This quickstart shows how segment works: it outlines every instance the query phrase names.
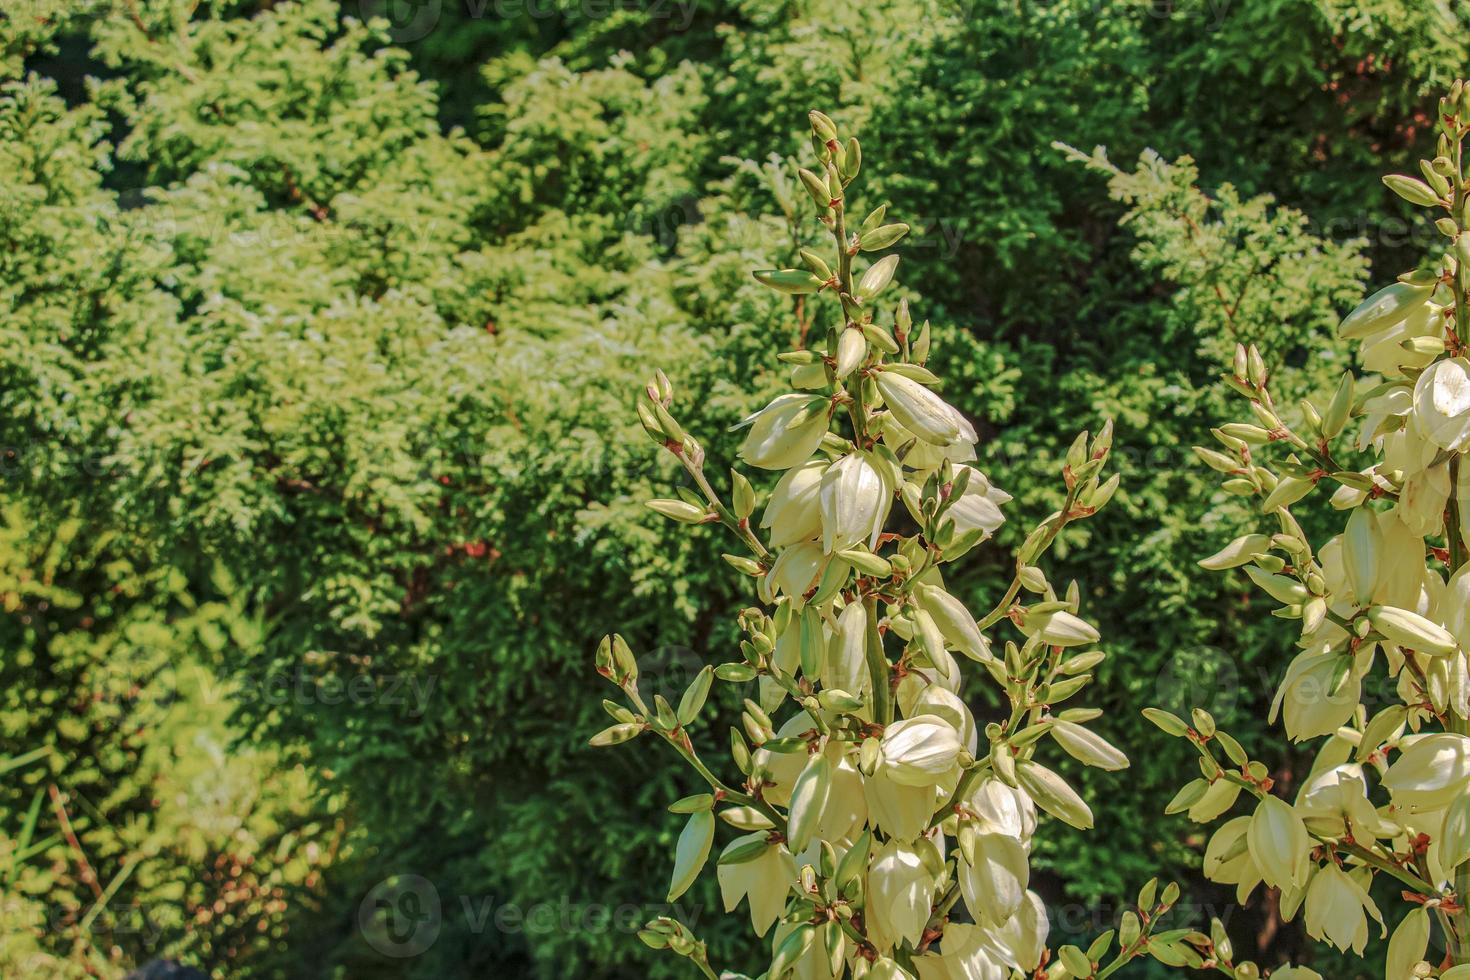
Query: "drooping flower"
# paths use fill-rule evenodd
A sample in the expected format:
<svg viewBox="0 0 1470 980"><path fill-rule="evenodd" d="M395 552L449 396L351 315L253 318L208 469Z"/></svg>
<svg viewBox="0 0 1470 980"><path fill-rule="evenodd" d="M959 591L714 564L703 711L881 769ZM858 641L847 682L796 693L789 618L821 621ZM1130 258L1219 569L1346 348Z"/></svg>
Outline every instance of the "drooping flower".
<svg viewBox="0 0 1470 980"><path fill-rule="evenodd" d="M973 850L975 859L973 866L962 854L958 866L959 880L966 905L977 922L999 925L1012 916L1023 902L1029 881L1029 862L1025 847L1017 838L1002 833L982 833L977 835Z"/></svg>
<svg viewBox="0 0 1470 980"><path fill-rule="evenodd" d="M901 785L920 786L933 786L956 767L962 743L955 727L943 719L932 715L921 716L896 722L888 726L882 737L883 768L890 778Z"/></svg>
<svg viewBox="0 0 1470 980"><path fill-rule="evenodd" d="M819 498L821 479L829 464L824 458L815 458L788 470L776 484L762 518L761 527L770 529L770 545L778 548L817 538L821 533L821 510Z"/></svg>
<svg viewBox="0 0 1470 980"><path fill-rule="evenodd" d="M832 464L822 476L819 494L823 548L827 553L850 548L858 544L866 544L869 549L874 549L892 503L893 493L878 469L862 453L852 453Z"/></svg>
<svg viewBox="0 0 1470 980"><path fill-rule="evenodd" d="M1364 951L1368 937L1367 915L1371 915L1382 926L1383 920L1380 912L1360 881L1330 862L1313 875L1305 897L1305 923L1308 934L1319 940L1329 941L1341 951L1351 948L1360 956ZM1367 876L1366 869L1359 874Z"/></svg>
<svg viewBox="0 0 1470 980"><path fill-rule="evenodd" d="M1293 741L1301 741L1332 733L1349 721L1357 707L1361 696L1361 680L1354 670L1351 656L1329 651L1317 653L1301 653L1293 660L1275 696L1269 717L1273 723L1283 707L1286 731Z"/></svg>
<svg viewBox="0 0 1470 980"><path fill-rule="evenodd" d="M821 398L794 392L778 396L764 408L743 420L741 424L751 426L739 451L741 458L751 465L764 469L786 469L804 462L816 451L828 429L828 418Z"/></svg>
<svg viewBox="0 0 1470 980"><path fill-rule="evenodd" d="M1421 373L1414 387L1412 421L1422 437L1439 448L1461 453L1470 447L1470 361L1463 357L1438 360Z"/></svg>
<svg viewBox="0 0 1470 980"><path fill-rule="evenodd" d="M887 951L901 941L918 945L932 909L936 885L935 873L930 865L938 860L937 854L924 854L935 849L931 841L921 839L912 844L890 840L876 851L869 865L866 909L869 936L880 951Z"/></svg>
<svg viewBox="0 0 1470 980"><path fill-rule="evenodd" d="M1286 889L1304 884L1310 868L1311 839L1301 818L1289 803L1269 794L1262 799L1250 821L1247 836L1248 847L1253 861L1263 880L1271 886Z"/></svg>
<svg viewBox="0 0 1470 980"><path fill-rule="evenodd" d="M896 420L919 439L936 446L947 447L959 441L974 444L978 438L972 426L959 412L923 384L891 371L879 371L874 375L879 393Z"/></svg>
<svg viewBox="0 0 1470 980"><path fill-rule="evenodd" d="M796 866L789 852L780 844L770 844L753 859L717 865L717 875L726 912L733 911L743 898L749 902L752 925L758 935L763 935L778 918L785 906L788 891L796 879ZM724 853L730 853L753 842L764 840L767 836L765 831L737 837L725 848Z"/></svg>
<svg viewBox="0 0 1470 980"><path fill-rule="evenodd" d="M1470 739L1458 733L1435 733L1418 739L1403 752L1385 774L1383 781L1397 803L1418 810L1437 810L1447 805L1470 784Z"/></svg>

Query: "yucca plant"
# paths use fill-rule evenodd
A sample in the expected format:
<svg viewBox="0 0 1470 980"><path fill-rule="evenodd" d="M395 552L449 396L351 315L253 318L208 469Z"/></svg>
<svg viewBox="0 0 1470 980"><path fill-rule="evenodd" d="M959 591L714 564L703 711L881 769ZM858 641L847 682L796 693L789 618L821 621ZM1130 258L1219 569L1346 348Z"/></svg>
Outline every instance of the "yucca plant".
<svg viewBox="0 0 1470 980"><path fill-rule="evenodd" d="M935 391L941 380L925 366L933 338L927 321L915 329L907 304L881 305L900 260L886 251L909 232L879 205L859 223L849 221L850 188L862 165L859 142L841 139L830 117L810 113L817 169L796 171L835 247L831 258L802 250L803 268L755 272L759 282L803 301L831 299L835 314L811 346L783 353L792 388L746 419L740 456L748 467L780 474L763 507L750 479L732 469L727 496L710 483L702 445L676 420L673 384L659 371L637 398L638 417L654 442L679 460L696 489L648 505L692 527L721 524L740 548L723 558L748 579L756 604L740 613L740 657L704 666L677 704L640 693L637 657L619 635L606 638L597 652L597 671L617 686L625 701L604 703L615 723L591 739L604 746L650 734L667 742L707 785L669 807L688 818L677 844L668 899L682 895L706 865L721 823L734 836L720 847L716 870L727 911L745 901L756 935L770 939L769 978L998 978L1042 972L1054 977L1106 977L1133 958L1151 952L1170 962L1199 961L1185 931L1153 932L1179 889L1148 884L1117 930L1082 948L1047 949L1047 911L1029 886L1029 855L1040 814L1086 830L1094 821L1089 805L1045 760L1060 750L1091 766L1117 770L1129 764L1123 753L1085 726L1101 712L1073 705L1103 659L1097 631L1079 615L1079 587L1056 589L1038 563L1069 524L1090 518L1112 498L1119 480L1102 476L1112 444L1112 425L1076 437L1060 470L1063 504L1033 528L1015 555L1012 581L979 618L945 588L944 567L991 539L1010 499L976 467L976 429ZM686 956L706 976L715 977L706 948L681 922L659 918L640 934L647 944ZM1001 690L1007 711L978 719L968 703L958 654ZM740 723L724 734L705 706L714 683L733 685L745 696ZM710 756L717 741L734 774L721 776Z"/></svg>
<svg viewBox="0 0 1470 980"><path fill-rule="evenodd" d="M1272 614L1300 623L1300 638L1271 710L1292 742L1318 741L1314 764L1291 800L1282 797L1267 768L1201 710L1188 721L1155 709L1146 713L1168 734L1188 739L1199 752L1202 774L1183 788L1168 809L1209 823L1244 802L1250 810L1222 824L1208 843L1203 870L1214 881L1235 885L1242 903L1260 885L1278 889L1284 918L1302 917L1310 937L1361 955L1374 935L1385 937L1398 908L1381 909L1370 895L1375 879L1391 878L1403 898L1403 911L1387 944L1387 979L1470 977L1470 713L1470 551L1470 468L1463 460L1470 447L1470 188L1463 147L1470 130L1470 87L1458 81L1437 108L1437 154L1421 163L1421 177L1390 175L1384 183L1400 197L1433 213L1447 248L1369 297L1340 322L1341 337L1357 342L1361 369L1346 372L1330 396L1289 409L1275 403L1267 358L1255 346L1239 347L1223 382L1247 400L1250 416L1212 430L1221 448L1195 450L1202 461L1224 475L1223 491L1259 499L1263 525L1200 563L1210 570L1241 568L1278 606ZM1323 492L1343 518L1341 532L1314 543L1294 515L1317 502ZM1233 962L1227 941L1204 950L1219 971L1238 978L1259 976L1255 964ZM1272 976L1319 977L1303 966Z"/></svg>

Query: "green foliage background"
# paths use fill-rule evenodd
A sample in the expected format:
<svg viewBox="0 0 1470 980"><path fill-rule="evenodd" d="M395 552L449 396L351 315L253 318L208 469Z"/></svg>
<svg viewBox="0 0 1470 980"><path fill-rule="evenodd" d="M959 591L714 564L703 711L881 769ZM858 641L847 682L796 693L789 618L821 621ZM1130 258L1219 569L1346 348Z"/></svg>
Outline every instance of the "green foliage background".
<svg viewBox="0 0 1470 980"><path fill-rule="evenodd" d="M631 394L657 365L675 379L682 415L719 460L732 456L727 428L778 385L773 355L798 339L803 311L755 286L747 271L786 262L815 232L785 159L802 149L805 109L821 106L863 139L868 201L917 226L899 278L940 332L946 395L980 422L984 467L1032 519L1058 503L1050 472L1076 430L1115 418L1123 488L1108 513L1062 545L1112 655L1099 685L1110 737L1135 758L1130 772L1081 775L1100 804L1093 834L1049 826L1036 860L1060 930L1095 931L1143 879L1159 873L1188 881L1196 919L1226 915L1240 950L1269 940L1271 963L1303 948L1260 897L1242 911L1196 875L1202 835L1161 810L1191 763L1138 721L1140 706L1204 704L1255 747L1291 642L1232 579L1195 570L1244 519L1187 453L1227 411L1212 383L1236 340L1262 343L1288 390L1305 395L1335 381L1346 356L1330 329L1368 283L1411 265L1436 242L1377 183L1427 146L1429 100L1466 65L1470 15L1454 2L979 0L743 0L435 0L422 4L144 0L0 0L0 756L11 758L0 786L0 974L110 976L164 954L228 977L661 977L681 975L634 940L627 923L657 914L678 824L662 807L692 785L649 744L593 753L584 739L603 724L590 650L615 628L649 653L671 690L730 644L741 587L713 534L687 533L641 507L677 478L636 427ZM386 957L358 924L363 899L393 874L422 876L442 901L435 941L415 957ZM686 916L729 967L755 965L740 918L723 919L708 879L683 900ZM961 591L978 606L1002 581L998 557L978 556ZM1308 755L1277 759L1287 784Z"/></svg>

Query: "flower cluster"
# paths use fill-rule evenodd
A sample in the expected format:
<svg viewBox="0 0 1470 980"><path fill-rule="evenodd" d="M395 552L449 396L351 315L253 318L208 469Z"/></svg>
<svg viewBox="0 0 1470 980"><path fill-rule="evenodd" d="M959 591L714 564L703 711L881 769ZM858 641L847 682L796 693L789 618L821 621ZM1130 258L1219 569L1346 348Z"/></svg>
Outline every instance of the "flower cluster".
<svg viewBox="0 0 1470 980"><path fill-rule="evenodd" d="M598 651L597 670L620 688L628 704L605 702L616 723L592 740L607 745L652 732L673 747L704 780L708 788L671 806L689 818L676 847L670 901L689 887L708 860L719 823L735 834L719 850L716 873L727 910L747 906L753 930L770 941L768 978L990 980L1043 970L1055 978L1105 976L1145 952L1180 962L1193 954L1180 933L1152 932L1179 892L1148 885L1118 933L1101 935L1089 948L1048 949L1046 909L1029 886L1031 843L1043 814L1084 830L1094 823L1089 805L1042 757L1053 746L1087 765L1116 770L1129 764L1123 754L1087 726L1101 712L1069 705L1104 658L1097 631L1079 615L1079 588L1055 589L1037 563L1064 528L1105 506L1118 484L1101 476L1111 448L1111 426L1074 440L1063 467L1064 501L1021 544L1008 591L978 620L946 584L945 567L993 536L1011 499L976 466L976 428L936 391L940 379L928 369L931 327L914 324L906 302L879 310L899 261L893 253L855 269L859 257L891 248L909 231L878 208L849 228L846 195L862 161L858 140L840 141L833 120L815 111L810 116L820 172L797 171L836 247L835 262L801 249L802 268L756 272L759 282L800 299L833 297L837 314L815 345L783 353L792 388L746 419L739 457L751 468L780 474L762 508L750 479L732 471L728 503L706 478L704 449L674 418L672 384L660 372L640 395L637 412L651 438L681 462L696 489L648 505L661 514L692 525L722 524L745 550L724 558L747 578L758 605L742 612L740 656L703 670L676 705L640 695L636 657L620 636L610 636ZM708 693L716 680L738 688L745 708L727 743L739 778L728 782L707 765L696 746ZM642 933L649 945L672 949L714 978L704 946L681 926L663 920ZM975 717L963 686L968 665L999 688L1007 708L994 719Z"/></svg>
<svg viewBox="0 0 1470 980"><path fill-rule="evenodd" d="M1195 450L1203 461L1224 475L1223 491L1258 500L1269 527L1237 539L1201 564L1209 570L1240 568L1279 606L1273 614L1300 624L1299 641L1271 709L1291 740L1324 739L1292 803L1275 794L1266 768L1198 710L1190 723L1161 711L1147 713L1165 732L1190 739L1200 753L1203 776L1183 788L1170 807L1204 823L1225 815L1244 794L1254 811L1225 822L1209 841L1204 868L1211 880L1235 885L1242 902L1259 883L1279 890L1283 916L1301 915L1311 937L1361 955L1372 935L1388 936L1384 915L1369 894L1379 874L1398 879L1411 906L1387 945L1387 979L1470 977L1470 922L1465 909L1470 873L1470 535L1464 519L1470 495L1470 361L1470 184L1463 165L1464 140L1470 133L1470 87L1458 82L1439 106L1437 155L1421 164L1422 179L1399 175L1384 178L1388 187L1412 203L1433 210L1448 247L1441 256L1369 297L1340 322L1340 334L1359 343L1362 373L1346 372L1330 396L1286 413L1273 401L1268 364L1256 348L1239 348L1225 382L1248 400L1252 418L1213 430L1222 448ZM1340 534L1314 545L1291 510L1323 485L1331 489L1330 506L1345 515ZM1365 684L1382 671L1390 703L1365 705ZM1445 936L1446 956L1428 954L1433 925ZM1242 967L1208 949L1225 973ZM1285 457L1270 463L1262 457L1278 447Z"/></svg>

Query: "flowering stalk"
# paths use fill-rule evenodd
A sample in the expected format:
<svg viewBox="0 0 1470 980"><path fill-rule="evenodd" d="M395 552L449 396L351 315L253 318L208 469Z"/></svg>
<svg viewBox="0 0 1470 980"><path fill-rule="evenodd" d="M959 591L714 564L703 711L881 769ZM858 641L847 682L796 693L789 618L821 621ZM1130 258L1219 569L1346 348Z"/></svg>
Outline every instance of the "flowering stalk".
<svg viewBox="0 0 1470 980"><path fill-rule="evenodd" d="M727 502L704 476L705 451L673 416L674 387L660 371L639 395L638 416L651 439L678 458L698 488L648 506L689 525L722 524L746 552L723 557L748 579L758 604L740 613L740 657L704 667L676 705L639 693L637 658L620 636L609 636L598 649L597 670L620 689L627 703L604 702L615 723L591 740L605 746L652 733L671 745L704 781L705 789L670 806L688 819L676 849L669 901L689 887L709 858L719 822L739 833L720 849L715 868L727 911L746 901L756 935L771 937L768 979L801 978L1001 978L1014 972L1054 978L1107 976L1135 956L1197 961L1185 931L1154 932L1179 892L1150 884L1120 930L1081 948L1048 949L1046 911L1028 885L1031 841L1041 812L1080 829L1093 825L1088 804L1040 758L1053 745L1087 765L1119 770L1128 759L1086 726L1100 711L1070 706L1104 658L1096 630L1080 616L1077 584L1057 592L1038 563L1068 524L1091 517L1111 499L1119 481L1102 475L1112 445L1111 425L1076 438L1062 468L1065 503L1031 532L1015 557L1013 582L980 622L945 586L944 568L993 536L1010 499L975 466L977 434L970 421L935 392L940 380L926 367L933 339L927 322L915 329L906 301L879 309L899 262L890 250L910 229L886 219L886 206L851 221L849 189L862 164L858 140L841 141L831 118L810 115L817 167L797 174L833 241L834 255L802 250L803 268L755 272L756 280L803 303L830 298L839 312L816 346L782 353L792 388L739 424L746 431L739 455L748 466L779 474L757 519L758 494L749 478L733 470ZM712 728L704 707L715 680L740 690L745 708L727 743L736 776L718 776L694 746ZM977 720L965 698L957 655L980 666L1010 705L998 718ZM680 924L661 919L642 934L651 946L672 949L712 976L703 946ZM1014 634L997 647L986 631L1003 626Z"/></svg>
<svg viewBox="0 0 1470 980"><path fill-rule="evenodd" d="M1239 348L1224 382L1247 400L1252 418L1212 430L1223 449L1195 449L1201 460L1224 475L1224 491L1258 499L1269 526L1236 539L1201 565L1214 571L1240 567L1278 605L1274 615L1301 623L1297 650L1270 709L1293 741L1325 739L1293 802L1275 795L1268 771L1201 710L1188 722L1155 708L1145 713L1165 732L1190 740L1200 754L1202 776L1184 787L1168 808L1204 823L1226 814L1244 792L1254 811L1228 821L1213 835L1205 855L1205 872L1212 880L1235 884L1242 902L1259 883L1279 889L1283 917L1303 914L1309 936L1363 954L1372 918L1387 937L1383 914L1369 896L1374 877L1386 874L1401 884L1409 909L1395 930L1387 952L1387 980L1430 977L1470 980L1470 659L1470 575L1465 507L1470 491L1470 365L1464 341L1470 324L1470 184L1464 168L1464 140L1470 133L1470 88L1458 81L1439 105L1437 154L1420 165L1422 177L1386 176L1386 185L1411 203L1440 212L1436 224L1450 246L1425 271L1411 272L1369 297L1340 322L1340 335L1358 342L1362 373L1347 372L1326 401L1304 401L1292 422L1273 399L1266 362L1256 347ZM1330 507L1347 515L1342 532L1317 546L1310 542L1291 510L1324 484L1331 489ZM1380 669L1393 681L1397 701L1373 712L1363 703L1363 683ZM1446 936L1446 956L1428 956L1432 915ZM1289 975L1316 977L1300 966ZM1262 457L1284 449L1274 463Z"/></svg>

